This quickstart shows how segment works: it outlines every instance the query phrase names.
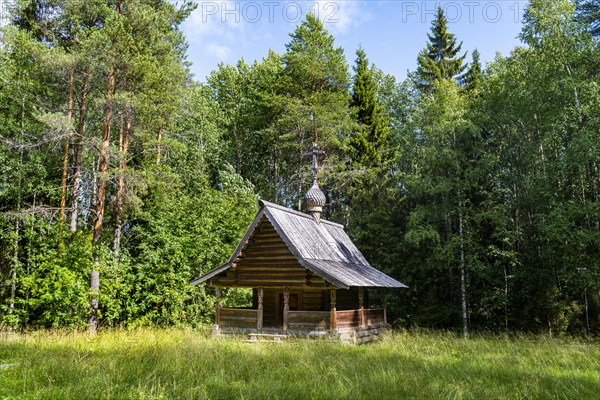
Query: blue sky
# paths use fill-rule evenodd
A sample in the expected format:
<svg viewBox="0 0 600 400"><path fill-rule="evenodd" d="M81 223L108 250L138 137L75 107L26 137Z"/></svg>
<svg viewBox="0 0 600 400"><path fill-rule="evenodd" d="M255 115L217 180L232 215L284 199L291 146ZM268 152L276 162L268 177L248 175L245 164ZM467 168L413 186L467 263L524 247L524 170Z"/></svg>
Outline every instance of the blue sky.
<svg viewBox="0 0 600 400"><path fill-rule="evenodd" d="M183 25L183 30L189 43L188 58L193 64L191 68L196 80L201 81L221 62L234 64L242 57L249 63L265 56L270 48L281 54L285 51L285 45L290 40L289 35L309 11L316 13L336 39L336 45L344 48L347 60L351 66L354 62L356 49L360 46L364 48L370 61L387 73L403 80L408 70L415 70L417 54L425 45L437 5L444 9L449 22L449 31L457 36L458 40L463 42L463 51L471 51L477 47L484 62L493 60L497 52L507 56L513 48L520 44L516 37L520 31L523 10L527 3L525 0L443 0L439 1L375 0L322 0L318 1L288 0L204 0L198 2L198 7Z"/></svg>

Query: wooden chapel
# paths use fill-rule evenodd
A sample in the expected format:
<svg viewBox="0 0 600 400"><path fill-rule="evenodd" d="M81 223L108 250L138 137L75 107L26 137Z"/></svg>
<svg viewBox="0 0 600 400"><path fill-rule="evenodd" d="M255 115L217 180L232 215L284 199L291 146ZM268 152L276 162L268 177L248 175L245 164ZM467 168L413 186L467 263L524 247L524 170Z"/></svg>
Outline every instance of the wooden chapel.
<svg viewBox="0 0 600 400"><path fill-rule="evenodd" d="M251 340L266 335L279 338L291 335L326 336L346 342L360 343L373 340L390 327L388 323L385 303L375 307L369 307L369 292L394 288L407 288L403 284L371 266L349 238L342 225L321 219L320 215L326 203L326 197L319 187L316 176L318 171L316 156L322 154L314 144L312 152L314 179L312 186L304 197L307 214L264 201L259 202L261 208L227 263L192 281L193 286L204 282L216 289L216 314L213 332L224 335L247 335ZM221 308L220 299L221 287L253 288L253 303L251 308Z"/></svg>

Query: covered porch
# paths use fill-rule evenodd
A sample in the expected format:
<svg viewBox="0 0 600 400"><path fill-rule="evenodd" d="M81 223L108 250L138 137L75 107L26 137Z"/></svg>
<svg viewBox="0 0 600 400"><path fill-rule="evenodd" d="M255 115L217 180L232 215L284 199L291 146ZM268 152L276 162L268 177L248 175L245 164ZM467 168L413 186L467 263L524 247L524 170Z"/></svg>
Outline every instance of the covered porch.
<svg viewBox="0 0 600 400"><path fill-rule="evenodd" d="M215 322L213 332L226 335L263 333L270 334L318 337L336 333L363 332L380 333L388 328L386 307L385 303L376 307L368 307L368 290L362 287L345 290L336 289L320 290L310 290L290 288L253 288L253 306L249 308L233 308L221 307L221 288L216 286Z"/></svg>

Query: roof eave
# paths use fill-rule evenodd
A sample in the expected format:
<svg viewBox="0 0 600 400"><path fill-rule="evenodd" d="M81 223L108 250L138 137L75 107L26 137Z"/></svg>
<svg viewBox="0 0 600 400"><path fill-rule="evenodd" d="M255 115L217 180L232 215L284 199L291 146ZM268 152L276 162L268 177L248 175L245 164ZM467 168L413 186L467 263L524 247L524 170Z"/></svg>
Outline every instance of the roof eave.
<svg viewBox="0 0 600 400"><path fill-rule="evenodd" d="M222 272L225 271L230 268L232 264L229 262L223 265L222 265L195 279L190 282L191 285L195 286L201 283L203 283Z"/></svg>

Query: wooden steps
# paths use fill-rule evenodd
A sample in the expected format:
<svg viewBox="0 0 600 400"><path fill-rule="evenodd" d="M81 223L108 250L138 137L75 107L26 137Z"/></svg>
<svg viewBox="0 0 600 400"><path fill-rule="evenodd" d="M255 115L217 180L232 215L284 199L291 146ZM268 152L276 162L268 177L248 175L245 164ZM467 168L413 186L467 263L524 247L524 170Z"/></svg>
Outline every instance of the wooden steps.
<svg viewBox="0 0 600 400"><path fill-rule="evenodd" d="M258 332L254 329L231 329L213 330L213 334L219 337L232 339L243 340L249 343L280 343L291 340L317 340L322 339L345 344L356 345L364 344L376 341L382 338L384 333L390 329L390 325L385 323L362 327L342 328L334 331L326 330L296 330L286 333L279 329L269 329Z"/></svg>
<svg viewBox="0 0 600 400"><path fill-rule="evenodd" d="M263 333L252 333L248 335L246 341L254 343L280 343L288 339L288 335L283 334Z"/></svg>

